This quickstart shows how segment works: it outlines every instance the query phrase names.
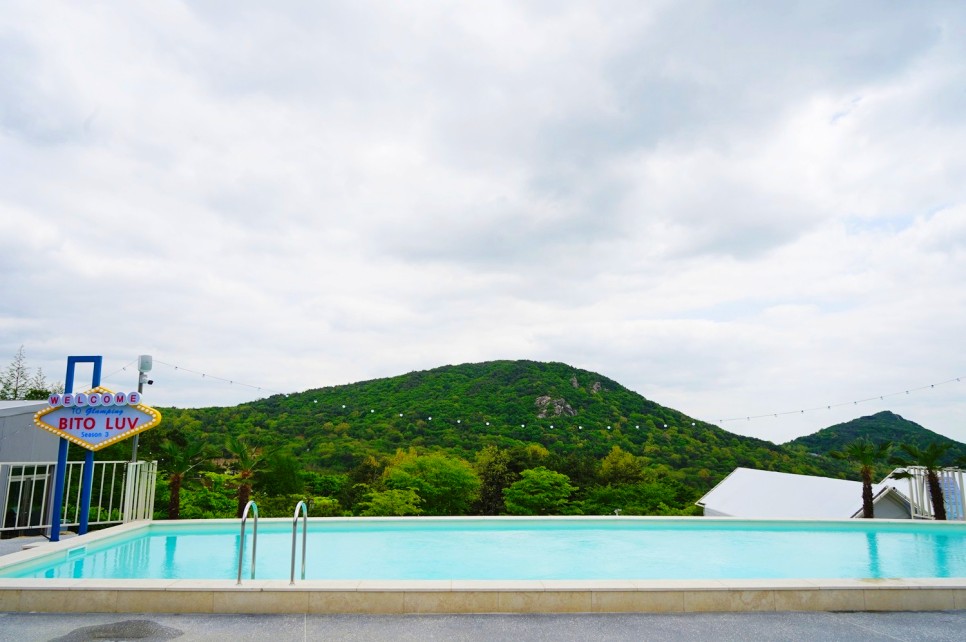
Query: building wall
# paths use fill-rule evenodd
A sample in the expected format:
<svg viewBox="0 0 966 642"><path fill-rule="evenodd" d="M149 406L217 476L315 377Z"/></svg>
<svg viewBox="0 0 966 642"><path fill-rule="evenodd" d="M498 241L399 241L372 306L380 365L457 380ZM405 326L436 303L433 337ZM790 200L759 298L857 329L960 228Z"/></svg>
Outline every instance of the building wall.
<svg viewBox="0 0 966 642"><path fill-rule="evenodd" d="M0 412L0 462L52 462L57 460L59 438L55 435L36 427L33 422L34 414L47 405L41 403L24 406L20 408L7 408Z"/></svg>
<svg viewBox="0 0 966 642"><path fill-rule="evenodd" d="M909 507L904 504L891 495L887 495L875 503L874 509L876 519L911 519L909 512Z"/></svg>

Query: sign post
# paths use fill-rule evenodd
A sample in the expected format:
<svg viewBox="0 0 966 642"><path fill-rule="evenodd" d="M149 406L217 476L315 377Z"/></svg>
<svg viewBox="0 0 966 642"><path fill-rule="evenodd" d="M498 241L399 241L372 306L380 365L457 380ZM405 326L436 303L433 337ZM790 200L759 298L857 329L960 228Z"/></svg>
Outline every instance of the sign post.
<svg viewBox="0 0 966 642"><path fill-rule="evenodd" d="M51 395L49 407L36 413L34 420L37 427L55 433L61 438L55 477L54 495L52 500L51 541L59 541L68 445L71 441L87 450L82 477L79 534L86 534L88 526L95 451L154 427L160 423L161 415L154 409L141 404L141 392L117 393L100 386L102 356L71 357L68 361L64 393ZM92 388L83 393L73 394L74 374L76 363L93 362Z"/></svg>
<svg viewBox="0 0 966 642"><path fill-rule="evenodd" d="M57 466L55 470L55 480L54 493L51 510L52 514L50 541L55 542L60 540L61 515L63 503L63 488L65 480L69 441L61 436L59 445ZM77 363L93 363L92 386L100 386L102 356L68 356L64 389L65 395L73 393L75 367ZM85 469L89 467L85 463Z"/></svg>

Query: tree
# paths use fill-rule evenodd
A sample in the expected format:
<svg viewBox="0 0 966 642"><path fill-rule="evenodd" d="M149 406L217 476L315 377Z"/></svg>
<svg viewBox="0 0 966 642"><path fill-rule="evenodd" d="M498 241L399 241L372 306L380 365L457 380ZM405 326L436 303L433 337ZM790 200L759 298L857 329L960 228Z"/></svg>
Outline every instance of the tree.
<svg viewBox="0 0 966 642"><path fill-rule="evenodd" d="M507 513L515 515L539 515L560 514L566 506L570 496L577 489L569 483L570 479L566 475L541 467L523 471L519 480L503 491Z"/></svg>
<svg viewBox="0 0 966 642"><path fill-rule="evenodd" d="M484 515L497 515L505 511L503 491L520 476L511 469L511 453L492 444L486 446L476 454L474 465L476 471L481 481L479 496L479 503L480 513Z"/></svg>
<svg viewBox="0 0 966 642"><path fill-rule="evenodd" d="M175 520L180 518L180 502L181 490L188 472L205 461L208 455L207 448L198 441L192 441L183 446L167 439L158 446L161 457L161 467L168 475L169 492L168 519Z"/></svg>
<svg viewBox="0 0 966 642"><path fill-rule="evenodd" d="M396 453L402 460L390 465L385 472L384 482L387 489L413 489L423 502L423 512L432 515L466 515L479 495L480 480L472 468L466 461L439 453L410 457L404 453Z"/></svg>
<svg viewBox="0 0 966 642"><path fill-rule="evenodd" d="M376 491L368 493L365 500L358 505L363 509L360 514L364 516L401 516L418 515L423 512L419 506L422 501L414 489L390 489L383 491Z"/></svg>
<svg viewBox="0 0 966 642"><path fill-rule="evenodd" d="M637 482L641 480L643 472L643 466L639 458L623 450L618 445L614 445L608 454L601 462L600 477L604 484L620 485Z"/></svg>
<svg viewBox="0 0 966 642"><path fill-rule="evenodd" d="M50 384L39 367L32 376L26 360L24 347L22 344L4 373L0 374L0 399L9 400L43 400L48 398L50 394L58 391L59 386Z"/></svg>
<svg viewBox="0 0 966 642"><path fill-rule="evenodd" d="M231 518L236 514L236 493L231 475L209 471L202 471L198 477L200 483L182 487L181 506L181 519L210 519ZM194 478L186 478L186 480L194 481Z"/></svg>
<svg viewBox="0 0 966 642"><path fill-rule="evenodd" d="M16 400L23 399L29 388L30 379L29 370L26 364L26 360L24 346L21 345L7 369L0 377L0 399Z"/></svg>
<svg viewBox="0 0 966 642"><path fill-rule="evenodd" d="M253 478L257 470L261 468L264 460L265 454L261 448L253 447L243 442L237 437L233 435L229 435L226 441L226 448L235 459L233 466L238 486L236 518L241 518L247 504L251 497Z"/></svg>
<svg viewBox="0 0 966 642"><path fill-rule="evenodd" d="M846 445L842 451L833 451L828 454L837 459L846 460L859 466L862 483L862 496L863 518L874 518L872 483L872 477L876 462L885 458L893 445L888 441L876 444L865 438L859 438Z"/></svg>
<svg viewBox="0 0 966 642"><path fill-rule="evenodd" d="M907 458L900 457L893 460L897 464L905 466L922 466L926 472L927 483L933 508L933 513L936 520L947 520L942 488L937 473L942 467L941 461L953 444L947 443L932 442L923 449L911 444L903 444L899 447L905 452ZM908 478L913 475L907 471L892 473L892 477L897 479Z"/></svg>
<svg viewBox="0 0 966 642"><path fill-rule="evenodd" d="M260 496L265 495L275 496L299 494L303 492L305 485L300 474L300 466L295 457L289 454L276 453L265 458L265 466L256 471L254 477L254 485Z"/></svg>
<svg viewBox="0 0 966 642"><path fill-rule="evenodd" d="M632 484L598 486L587 491L586 496L581 502L581 512L586 515L604 515L613 514L619 510L619 514L628 515L692 515L701 509L693 505L693 500L684 486L673 480L660 480L656 481L643 481Z"/></svg>

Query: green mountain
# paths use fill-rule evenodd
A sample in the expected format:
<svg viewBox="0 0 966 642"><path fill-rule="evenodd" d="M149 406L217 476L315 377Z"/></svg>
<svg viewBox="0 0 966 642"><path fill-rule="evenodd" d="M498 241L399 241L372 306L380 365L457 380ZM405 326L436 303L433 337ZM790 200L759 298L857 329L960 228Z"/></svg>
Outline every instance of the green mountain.
<svg viewBox="0 0 966 642"><path fill-rule="evenodd" d="M828 427L810 435L804 436L788 442L789 446L802 446L810 452L825 455L832 451L840 451L849 443L859 438L866 438L876 443L890 441L894 444L910 444L923 448L932 442L951 445L943 461L951 466L957 458L966 457L966 445L929 430L890 411L883 411L870 416L866 416Z"/></svg>
<svg viewBox="0 0 966 642"><path fill-rule="evenodd" d="M387 488L388 471L414 457L433 454L470 464L482 480L484 498L492 481L490 509L482 498L475 511L500 510L503 488L529 469L541 468L565 475L576 488L567 505L569 512L601 513L620 508L627 513L666 513L693 510L692 503L737 466L797 473L843 477L855 474L845 462L813 454L799 445L781 446L764 440L740 436L658 404L604 376L561 363L498 361L448 366L393 377L275 396L237 406L193 409L163 408L163 426L141 436L141 455L159 458L163 439L184 445L195 441L211 445L217 453L213 463L230 469L230 453L223 447L229 434L254 447L273 452L273 464L301 482L281 484L265 471L256 480L255 493L279 492L281 487L337 498L342 511L358 514L373 492ZM493 456L504 462L505 474L498 483L487 479Z"/></svg>

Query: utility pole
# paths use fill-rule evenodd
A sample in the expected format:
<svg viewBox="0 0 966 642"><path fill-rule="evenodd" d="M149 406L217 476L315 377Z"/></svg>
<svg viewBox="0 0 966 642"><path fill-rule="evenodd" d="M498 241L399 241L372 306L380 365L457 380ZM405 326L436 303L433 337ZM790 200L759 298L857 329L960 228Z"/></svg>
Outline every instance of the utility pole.
<svg viewBox="0 0 966 642"><path fill-rule="evenodd" d="M140 396L143 392L143 387L146 382L149 385L153 384L153 381L147 379L147 373L151 371L153 364L153 360L151 355L140 355L138 359L138 369L139 373L138 380L138 392ZM131 463L137 462L137 453L138 449L139 435L135 434L132 439L132 446Z"/></svg>

